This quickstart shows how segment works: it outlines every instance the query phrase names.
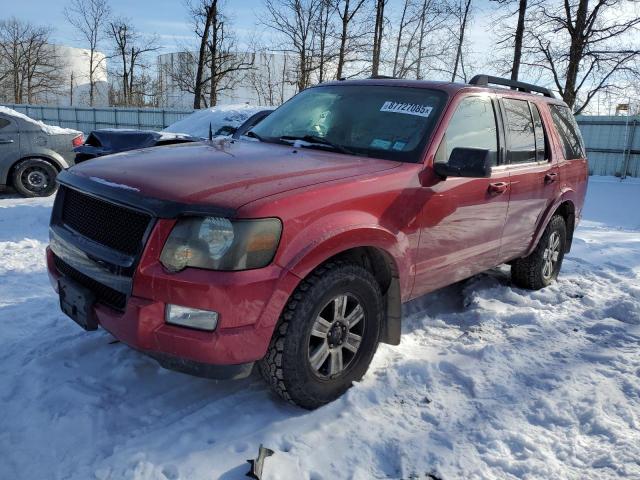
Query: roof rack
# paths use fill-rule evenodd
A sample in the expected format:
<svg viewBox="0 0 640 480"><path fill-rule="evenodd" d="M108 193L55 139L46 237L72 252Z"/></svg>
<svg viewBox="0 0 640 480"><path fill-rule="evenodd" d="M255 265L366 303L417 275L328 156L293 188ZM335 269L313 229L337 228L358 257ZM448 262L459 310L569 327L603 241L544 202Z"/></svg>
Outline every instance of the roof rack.
<svg viewBox="0 0 640 480"><path fill-rule="evenodd" d="M546 97L555 98L554 94L549 89L531 84L523 82L497 77L486 75L475 75L468 83L472 85L488 87L490 84L510 87L518 91L530 93L534 92L543 94Z"/></svg>
<svg viewBox="0 0 640 480"><path fill-rule="evenodd" d="M382 75L373 75L369 77L367 78L369 79L397 79L397 77Z"/></svg>

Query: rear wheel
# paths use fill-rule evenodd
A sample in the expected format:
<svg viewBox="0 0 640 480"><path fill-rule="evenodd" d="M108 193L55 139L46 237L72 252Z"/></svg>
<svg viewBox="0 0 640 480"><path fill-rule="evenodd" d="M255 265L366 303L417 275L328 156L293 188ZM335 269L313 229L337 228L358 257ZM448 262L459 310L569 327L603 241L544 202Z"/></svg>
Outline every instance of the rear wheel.
<svg viewBox="0 0 640 480"><path fill-rule="evenodd" d="M528 256L517 260L512 263L511 272L513 282L519 287L536 290L549 285L556 279L560 271L564 255L566 243L566 224L563 217L559 215L554 215L548 225L538 243L535 250Z"/></svg>
<svg viewBox="0 0 640 480"><path fill-rule="evenodd" d="M14 188L22 195L26 197L44 197L52 195L57 190L57 185L55 180L57 175L57 170L52 164L45 160L36 158L21 160L13 169L12 182Z"/></svg>
<svg viewBox="0 0 640 480"><path fill-rule="evenodd" d="M382 295L378 283L369 271L355 264L329 263L314 271L296 290L286 306L272 339L267 354L259 366L262 375L277 394L286 400L308 409L316 408L337 398L364 375L377 348L383 309Z"/></svg>

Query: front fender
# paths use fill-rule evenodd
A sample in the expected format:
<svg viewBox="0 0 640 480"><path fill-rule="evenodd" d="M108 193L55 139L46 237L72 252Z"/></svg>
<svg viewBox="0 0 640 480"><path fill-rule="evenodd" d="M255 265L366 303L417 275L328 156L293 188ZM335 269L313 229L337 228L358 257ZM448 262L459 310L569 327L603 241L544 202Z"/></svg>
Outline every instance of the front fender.
<svg viewBox="0 0 640 480"><path fill-rule="evenodd" d="M535 234L524 256L530 255L535 249L547 226L551 219L558 209L563 203L568 201L572 203L575 209L577 205L579 205L577 192L573 189L571 187L565 186L561 191L558 197L547 209L542 216L540 221L536 229Z"/></svg>
<svg viewBox="0 0 640 480"><path fill-rule="evenodd" d="M413 262L409 239L403 232L394 233L377 223L372 215L360 212L343 212L336 214L322 217L298 231L288 233L286 226L283 241L287 246L277 260L280 265L300 278L304 278L314 269L327 260L349 249L360 247L375 247L387 253L394 261L400 284L401 296L403 300L410 296L413 276Z"/></svg>

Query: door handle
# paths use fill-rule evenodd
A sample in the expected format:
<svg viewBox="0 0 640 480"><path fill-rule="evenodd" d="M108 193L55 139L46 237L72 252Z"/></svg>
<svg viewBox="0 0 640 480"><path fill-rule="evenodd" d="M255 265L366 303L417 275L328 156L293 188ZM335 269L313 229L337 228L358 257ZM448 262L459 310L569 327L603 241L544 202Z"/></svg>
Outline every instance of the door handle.
<svg viewBox="0 0 640 480"><path fill-rule="evenodd" d="M494 183L490 183L488 187L488 190L490 194L496 194L496 195L504 193L508 190L509 184L510 183L504 182L498 182Z"/></svg>
<svg viewBox="0 0 640 480"><path fill-rule="evenodd" d="M10 139L0 139L0 144L9 144L14 143L14 140Z"/></svg>
<svg viewBox="0 0 640 480"><path fill-rule="evenodd" d="M545 184L550 184L556 181L557 179L558 174L556 173L547 173L544 178Z"/></svg>

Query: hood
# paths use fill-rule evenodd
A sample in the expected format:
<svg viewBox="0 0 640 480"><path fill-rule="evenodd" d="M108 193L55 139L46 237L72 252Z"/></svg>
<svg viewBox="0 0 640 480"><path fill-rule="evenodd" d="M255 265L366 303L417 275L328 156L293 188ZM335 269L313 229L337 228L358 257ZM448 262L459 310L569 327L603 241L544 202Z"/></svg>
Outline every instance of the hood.
<svg viewBox="0 0 640 480"><path fill-rule="evenodd" d="M72 168L72 173L105 184L137 191L146 196L188 204L209 205L235 209L255 200L301 187L384 170L399 166L397 162L346 155L331 152L249 141L216 141L209 143L181 144L122 153L85 162Z"/></svg>

